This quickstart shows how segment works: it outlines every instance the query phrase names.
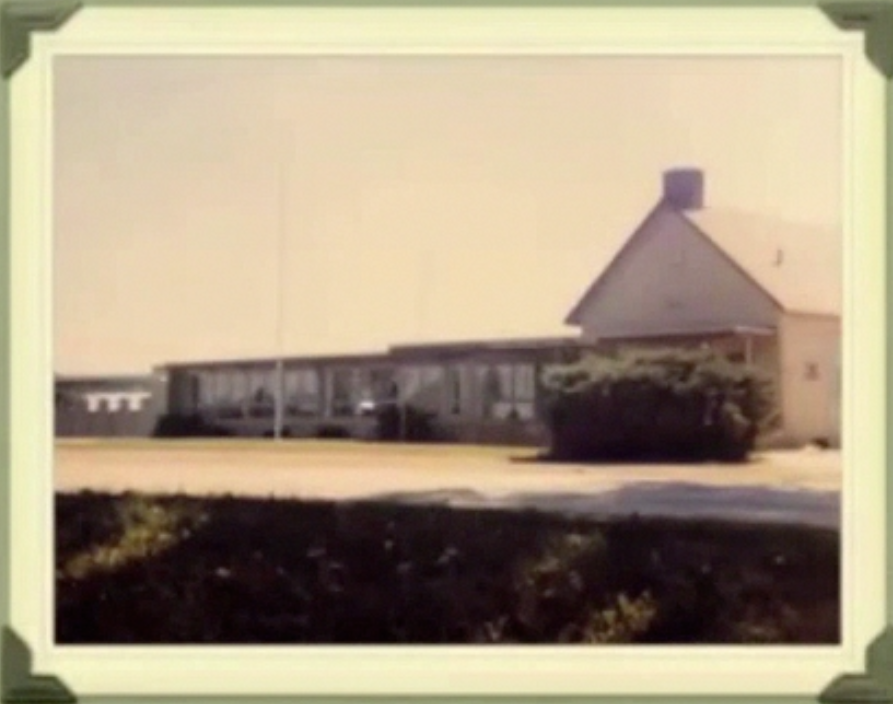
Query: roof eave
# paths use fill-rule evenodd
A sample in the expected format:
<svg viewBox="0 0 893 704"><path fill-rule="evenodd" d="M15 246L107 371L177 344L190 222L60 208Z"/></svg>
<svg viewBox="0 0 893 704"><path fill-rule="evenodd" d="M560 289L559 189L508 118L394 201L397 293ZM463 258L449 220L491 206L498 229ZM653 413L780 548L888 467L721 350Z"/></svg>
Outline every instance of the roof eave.
<svg viewBox="0 0 893 704"><path fill-rule="evenodd" d="M832 318L841 318L843 313L839 310L819 309L813 309L802 307L786 307L781 309L782 312L788 315L795 315Z"/></svg>
<svg viewBox="0 0 893 704"><path fill-rule="evenodd" d="M581 319L581 310L580 312L581 305L578 303L570 312L565 318L563 322L566 325L580 326L582 322Z"/></svg>

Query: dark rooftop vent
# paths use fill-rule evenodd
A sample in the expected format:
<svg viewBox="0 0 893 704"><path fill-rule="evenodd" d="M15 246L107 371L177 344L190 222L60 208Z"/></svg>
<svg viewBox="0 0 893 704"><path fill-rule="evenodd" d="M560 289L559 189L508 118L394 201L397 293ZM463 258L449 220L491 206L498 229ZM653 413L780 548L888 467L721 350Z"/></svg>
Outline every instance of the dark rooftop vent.
<svg viewBox="0 0 893 704"><path fill-rule="evenodd" d="M663 201L679 210L694 210L701 209L704 204L704 176L702 170L690 168L681 168L665 171L663 177Z"/></svg>

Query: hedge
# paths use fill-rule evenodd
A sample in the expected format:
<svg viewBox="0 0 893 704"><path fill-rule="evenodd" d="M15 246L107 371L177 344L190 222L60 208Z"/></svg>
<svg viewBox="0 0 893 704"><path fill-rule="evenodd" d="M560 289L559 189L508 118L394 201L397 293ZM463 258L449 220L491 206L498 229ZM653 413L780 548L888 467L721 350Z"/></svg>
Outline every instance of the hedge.
<svg viewBox="0 0 893 704"><path fill-rule="evenodd" d="M207 421L199 414L165 414L159 418L153 431L153 437L171 438L218 437L226 437L234 435L229 429Z"/></svg>
<svg viewBox="0 0 893 704"><path fill-rule="evenodd" d="M598 520L540 513L385 503L339 503L221 497L63 494L56 495L56 641L65 644L556 644L560 643L671 644L840 643L840 538L838 530L793 526L650 518Z"/></svg>
<svg viewBox="0 0 893 704"><path fill-rule="evenodd" d="M554 367L545 371L542 381L548 395L548 421L551 432L550 457L557 460L608 461L741 461L747 459L760 433L775 423L773 386L769 378L752 366L733 362L709 349L691 350L669 349L653 350L631 349L609 355L591 355L574 364Z"/></svg>

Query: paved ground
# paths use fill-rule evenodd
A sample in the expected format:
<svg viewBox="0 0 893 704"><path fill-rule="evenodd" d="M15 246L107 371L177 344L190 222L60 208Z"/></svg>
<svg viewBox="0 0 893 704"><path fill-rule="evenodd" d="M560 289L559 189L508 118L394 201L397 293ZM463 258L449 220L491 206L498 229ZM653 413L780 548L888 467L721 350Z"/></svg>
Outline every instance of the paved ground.
<svg viewBox="0 0 893 704"><path fill-rule="evenodd" d="M487 448L463 446L393 446L346 442L288 441L94 441L57 441L55 477L56 491L91 490L290 497L344 500L379 499L493 507L531 507L571 514L647 514L720 517L753 520L780 520L838 527L841 460L839 452L811 450L767 453L744 465L563 465L529 462L532 452L516 448Z"/></svg>

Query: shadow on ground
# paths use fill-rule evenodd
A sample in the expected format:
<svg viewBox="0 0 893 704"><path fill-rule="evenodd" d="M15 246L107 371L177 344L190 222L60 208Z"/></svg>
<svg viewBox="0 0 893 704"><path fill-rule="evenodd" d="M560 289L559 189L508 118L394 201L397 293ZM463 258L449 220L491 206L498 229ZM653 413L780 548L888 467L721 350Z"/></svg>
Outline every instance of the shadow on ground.
<svg viewBox="0 0 893 704"><path fill-rule="evenodd" d="M655 516L702 518L799 524L835 528L840 526L840 496L838 492L747 485L715 486L685 482L641 482L596 493L582 492L520 492L492 495L468 489L445 489L430 491L396 492L374 495L371 500L418 504L436 504L465 507L531 509L571 516L609 517L635 514Z"/></svg>

